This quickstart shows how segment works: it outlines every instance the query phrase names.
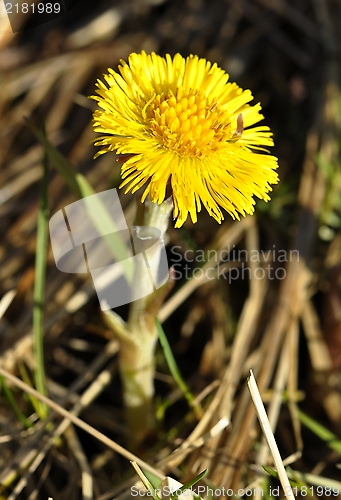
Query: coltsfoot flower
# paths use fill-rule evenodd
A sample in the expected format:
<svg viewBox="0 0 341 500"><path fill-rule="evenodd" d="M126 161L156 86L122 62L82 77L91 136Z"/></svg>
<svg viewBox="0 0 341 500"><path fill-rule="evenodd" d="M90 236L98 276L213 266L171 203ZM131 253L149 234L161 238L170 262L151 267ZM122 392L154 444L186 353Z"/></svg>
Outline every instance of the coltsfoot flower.
<svg viewBox="0 0 341 500"><path fill-rule="evenodd" d="M119 68L120 74L110 69L104 77L106 84L98 80L95 99L100 107L94 113L94 131L105 134L95 140L95 145L103 147L94 157L113 150L120 155L128 155L122 166L121 174L123 181L119 187L126 186L126 191L134 192L146 185L141 201L149 195L152 201L161 204L165 199L167 185L170 185L174 204L175 227L180 227L190 215L193 222L197 222L197 214L203 205L211 216L220 223L224 217L220 207L224 208L234 219L254 212L254 195L268 202L272 184L278 183L277 158L269 154L266 148L273 145L272 134L268 126L253 126L264 118L259 103L252 106L247 104L254 99L250 90L243 90L235 83L228 82L230 76L218 66L191 54L186 60L178 53L173 58L167 54L164 58L154 53L150 55L143 52L139 54L132 53L126 62L122 60Z"/></svg>

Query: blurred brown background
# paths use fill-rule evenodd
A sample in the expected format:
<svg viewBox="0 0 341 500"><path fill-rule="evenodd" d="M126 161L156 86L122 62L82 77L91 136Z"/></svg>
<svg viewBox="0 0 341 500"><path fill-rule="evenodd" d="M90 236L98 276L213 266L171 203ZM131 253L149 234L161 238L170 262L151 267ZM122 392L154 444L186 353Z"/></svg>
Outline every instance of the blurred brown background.
<svg viewBox="0 0 341 500"><path fill-rule="evenodd" d="M305 391L303 409L336 433L341 431L340 375L341 361L341 274L340 260L341 190L340 157L341 132L340 59L341 2L337 0L156 0L96 1L82 0L66 14L34 28L29 15L17 15L16 22L22 30L13 34L3 10L0 19L0 164L0 260L0 296L13 292L10 303L0 321L0 365L17 375L20 363L32 370L32 315L37 215L42 167L43 150L24 119L28 118L40 128L44 125L49 139L89 181L97 192L120 185L120 166L109 153L94 161L93 133L91 119L94 103L87 99L108 67L114 68L132 52L197 54L219 64L243 88L250 88L257 102L262 102L265 122L274 131L275 146L272 151L279 159L281 183L275 187L271 203L257 202L254 226L241 225L238 248L281 249L298 248L301 256L299 264L287 262L287 280L259 285L240 280L231 286L224 283L202 285L166 317L165 328L180 367L195 395L215 379L221 379L229 365L235 371L226 375L233 389L229 403L240 419L232 432L213 444L214 457L207 455L209 446L188 458L188 469L182 471L187 480L208 464L212 481L230 488L253 478L240 465L254 463L255 415L248 412L242 391L248 367L256 365L265 399L272 384L289 336L300 353L292 345L288 387L299 401ZM92 283L84 276L65 275L57 270L49 246L45 303L45 352L49 394L55 399L64 397L71 383L82 376L112 336L101 318ZM83 433L66 437L59 447L49 449L43 462L27 476L28 486L9 497L29 463L23 460L38 442L24 433L5 399L0 408L1 433L12 438L3 441L0 463L3 498L79 498L80 465L70 451L79 437L94 478L93 498L113 498L112 488L126 473L128 463ZM124 426L119 387L114 364L112 385L81 414L84 419L114 439L124 443ZM169 246L180 245L182 251L213 247L233 225L228 216L221 227L203 211L195 227L189 220L181 230L170 229ZM183 402L166 412L163 440L145 460L155 463L187 437L195 423L183 420L187 410ZM334 464L338 458L311 435L304 436L305 451L296 468L341 478ZM52 165L49 172L48 202L51 215L76 199ZM290 425L290 411L286 408L279 418L278 437L284 457L300 448L299 424ZM120 198L131 220L135 197L129 194ZM160 397L165 397L169 389L161 375L155 384ZM235 351L236 339L245 334L245 352ZM20 466L24 471L8 483L9 471ZM180 425L175 438L165 437L170 427ZM167 373L162 354L158 355L158 369ZM26 400L18 393L19 405L29 414ZM174 294L186 283L176 283Z"/></svg>

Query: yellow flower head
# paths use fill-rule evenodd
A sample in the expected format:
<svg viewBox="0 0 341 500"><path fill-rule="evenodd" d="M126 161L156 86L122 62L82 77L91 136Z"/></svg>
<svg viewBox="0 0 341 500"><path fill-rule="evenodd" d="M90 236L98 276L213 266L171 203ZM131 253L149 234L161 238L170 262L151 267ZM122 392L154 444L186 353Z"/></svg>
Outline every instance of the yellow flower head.
<svg viewBox="0 0 341 500"><path fill-rule="evenodd" d="M174 203L175 227L180 227L189 215L195 223L202 204L219 223L224 218L219 206L223 207L233 218L239 219L239 215L253 214L254 208L254 195L266 201L270 199L267 193L271 190L270 184L278 183L277 159L269 154L264 147L273 146L272 134L268 126L251 127L263 119L260 103L253 106L248 104L253 98L250 90L243 91L237 84L228 82L229 75L215 64L193 55L185 59L180 55L160 57L153 52L150 56L143 52L139 54L133 53L119 67L120 75L110 68L104 77L106 84L99 80L97 84L97 96L92 96L98 103L99 109L94 112L94 131L105 134L96 140L95 145L103 147L94 157L109 151L129 155L122 166L122 183L120 187L127 186L126 191L135 191L147 184L141 201L149 194L152 202L162 203L166 195L166 186L170 185Z"/></svg>

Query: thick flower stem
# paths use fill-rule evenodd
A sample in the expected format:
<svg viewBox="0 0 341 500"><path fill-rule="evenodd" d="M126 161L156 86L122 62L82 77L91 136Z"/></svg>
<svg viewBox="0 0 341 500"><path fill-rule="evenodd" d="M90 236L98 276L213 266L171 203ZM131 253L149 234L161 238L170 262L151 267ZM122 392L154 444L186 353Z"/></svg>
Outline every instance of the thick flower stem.
<svg viewBox="0 0 341 500"><path fill-rule="evenodd" d="M150 306L152 301L159 302L159 295L163 293L161 288L148 295L143 293L150 284L146 278L145 269L136 268L135 273L135 285L142 293L142 298L132 302L126 327L129 334L129 340L121 336L121 343L119 363L119 369L122 382L124 404L126 412L126 420L129 433L130 447L136 447L153 427L154 418L153 409L154 383L154 357L157 338L157 332L154 317L156 313L155 308ZM161 232L159 247L148 261L150 267L151 275L155 276L159 267L161 249L164 244L164 237L167 230L170 212L173 206L171 198L160 205L151 202L148 198L143 207L143 215L137 223L145 228L137 236L144 240L155 238L155 227Z"/></svg>
<svg viewBox="0 0 341 500"><path fill-rule="evenodd" d="M154 380L154 356L157 337L154 332L143 331L140 329L139 333L140 339L138 343L121 343L119 363L119 369L122 383L124 404L126 415L126 423L129 434L128 439L130 447L135 448L143 439L153 426L154 417L153 412Z"/></svg>

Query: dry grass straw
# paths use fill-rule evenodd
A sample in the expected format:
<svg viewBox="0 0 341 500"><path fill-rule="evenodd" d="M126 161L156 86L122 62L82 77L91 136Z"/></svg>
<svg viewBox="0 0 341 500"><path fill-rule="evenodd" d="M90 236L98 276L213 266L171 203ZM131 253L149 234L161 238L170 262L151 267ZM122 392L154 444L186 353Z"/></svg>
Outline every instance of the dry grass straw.
<svg viewBox="0 0 341 500"><path fill-rule="evenodd" d="M264 436L271 452L278 475L285 495L287 497L294 497L292 489L287 475L281 458L276 441L271 428L271 425L266 413L252 370L248 379L248 386L257 414Z"/></svg>
<svg viewBox="0 0 341 500"><path fill-rule="evenodd" d="M42 402L46 404L56 412L64 417L68 421L72 422L86 432L90 434L98 440L102 442L107 446L131 461L134 461L142 466L146 470L152 473L158 478L163 479L164 476L154 468L110 439L99 431L80 419L73 413L65 409L54 401L39 393L33 388L29 386L16 377L1 368L0 369L0 374L13 384L25 392L32 395ZM96 385L100 385L101 389L103 386L103 381L105 384L108 380L100 381L96 381ZM110 378L110 373L104 372L102 374L102 378L108 379L108 375Z"/></svg>

